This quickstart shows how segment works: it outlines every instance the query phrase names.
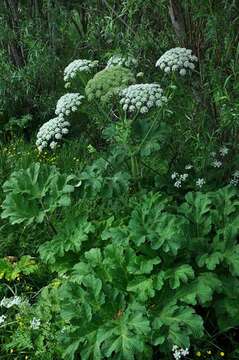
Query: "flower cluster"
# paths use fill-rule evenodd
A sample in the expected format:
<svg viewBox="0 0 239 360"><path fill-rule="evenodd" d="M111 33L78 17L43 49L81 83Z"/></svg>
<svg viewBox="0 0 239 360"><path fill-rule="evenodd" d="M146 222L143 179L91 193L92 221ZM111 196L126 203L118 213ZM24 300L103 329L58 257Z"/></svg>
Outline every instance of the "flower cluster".
<svg viewBox="0 0 239 360"><path fill-rule="evenodd" d="M64 118L64 116L68 116L73 112L77 111L78 108L81 104L84 97L78 93L68 93L64 95L58 100L56 107L55 114L59 116L60 118Z"/></svg>
<svg viewBox="0 0 239 360"><path fill-rule="evenodd" d="M237 171L239 170L235 171L232 178L230 182L231 185L236 186L239 184L239 171Z"/></svg>
<svg viewBox="0 0 239 360"><path fill-rule="evenodd" d="M99 72L88 82L85 90L87 97L89 101L100 101L103 103L107 103L111 101L113 96L118 95L120 91L129 85L135 82L134 76L130 70L126 68L119 66L115 66L106 68Z"/></svg>
<svg viewBox="0 0 239 360"><path fill-rule="evenodd" d="M167 51L158 59L156 63L156 67L158 67L166 73L175 72L173 71L178 71L180 75L185 76L187 73L187 71L194 70L196 65L193 63L198 61L198 58L196 56L192 54L192 50L184 48L177 47L171 49Z"/></svg>
<svg viewBox="0 0 239 360"><path fill-rule="evenodd" d="M196 185L198 188L202 188L203 184L204 186L206 182L204 178L198 178L196 181Z"/></svg>
<svg viewBox="0 0 239 360"><path fill-rule="evenodd" d="M19 296L15 296L10 298L5 298L5 297L2 299L0 303L0 307L3 307L10 308L15 305L18 306L22 304L22 300Z"/></svg>
<svg viewBox="0 0 239 360"><path fill-rule="evenodd" d="M171 175L171 179L175 181L174 184L175 187L180 188L182 184L183 181L184 183L187 179L189 175L187 173L181 174L180 174L176 172L175 172Z"/></svg>
<svg viewBox="0 0 239 360"><path fill-rule="evenodd" d="M125 89L120 92L120 96L121 98L120 103L123 107L124 111L134 112L147 113L154 107L160 107L167 101L167 97L163 96L163 91L159 84L152 83L150 84L138 84L132 85Z"/></svg>
<svg viewBox="0 0 239 360"><path fill-rule="evenodd" d="M133 68L137 66L138 62L134 57L130 56L125 57L121 55L114 55L108 60L106 68L108 68L114 66L118 66L116 65L122 66L128 68Z"/></svg>
<svg viewBox="0 0 239 360"><path fill-rule="evenodd" d="M70 123L69 122L64 120L64 118L56 117L43 124L39 130L37 135L37 139L36 144L40 152L49 145L51 149L54 149L57 145L57 141L61 140L63 136L64 135L68 134L69 130Z"/></svg>
<svg viewBox="0 0 239 360"><path fill-rule="evenodd" d="M184 349L180 348L176 345L174 345L172 349L173 355L173 356L175 359L176 360L180 360L181 358L186 356L189 355L189 350L188 348Z"/></svg>
<svg viewBox="0 0 239 360"><path fill-rule="evenodd" d="M5 315L1 315L0 318L0 324L3 324L5 322L6 318L6 316Z"/></svg>
<svg viewBox="0 0 239 360"><path fill-rule="evenodd" d="M78 93L67 93L60 98L57 103L55 112L58 116L50 120L42 125L37 133L37 137L36 144L40 152L49 145L52 150L57 146L57 141L61 140L63 136L68 134L69 130L70 123L64 120L65 116L70 116L71 112L75 112L81 104L84 97Z"/></svg>
<svg viewBox="0 0 239 360"><path fill-rule="evenodd" d="M73 79L78 73L83 72L89 72L98 65L98 60L94 61L83 59L79 59L72 61L64 70L64 81L69 81Z"/></svg>
<svg viewBox="0 0 239 360"><path fill-rule="evenodd" d="M31 321L30 326L33 330L35 330L39 329L41 323L40 319L38 319L34 317L33 318Z"/></svg>
<svg viewBox="0 0 239 360"><path fill-rule="evenodd" d="M215 160L212 162L212 166L216 168L220 168L222 166L222 162L219 160Z"/></svg>
<svg viewBox="0 0 239 360"><path fill-rule="evenodd" d="M224 157L229 153L229 149L224 145L225 146L222 146L219 150L220 155L223 157Z"/></svg>
<svg viewBox="0 0 239 360"><path fill-rule="evenodd" d="M223 165L222 158L224 158L229 152L229 148L224 145L222 146L221 146L218 152L213 151L213 152L210 153L212 160L211 165L215 168L219 168ZM218 157L220 158L221 156L221 160L218 159Z"/></svg>

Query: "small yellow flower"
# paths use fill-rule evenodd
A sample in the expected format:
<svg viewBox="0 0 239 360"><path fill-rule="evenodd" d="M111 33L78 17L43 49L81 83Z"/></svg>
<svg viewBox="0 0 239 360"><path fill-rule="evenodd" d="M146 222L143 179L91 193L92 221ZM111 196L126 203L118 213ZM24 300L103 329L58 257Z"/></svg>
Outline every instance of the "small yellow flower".
<svg viewBox="0 0 239 360"><path fill-rule="evenodd" d="M199 357L201 356L201 352L199 350L197 353L196 351L196 356Z"/></svg>
<svg viewBox="0 0 239 360"><path fill-rule="evenodd" d="M212 353L210 349L209 351L208 349L207 354L211 355Z"/></svg>
<svg viewBox="0 0 239 360"><path fill-rule="evenodd" d="M224 357L225 353L224 352L220 352L220 356Z"/></svg>

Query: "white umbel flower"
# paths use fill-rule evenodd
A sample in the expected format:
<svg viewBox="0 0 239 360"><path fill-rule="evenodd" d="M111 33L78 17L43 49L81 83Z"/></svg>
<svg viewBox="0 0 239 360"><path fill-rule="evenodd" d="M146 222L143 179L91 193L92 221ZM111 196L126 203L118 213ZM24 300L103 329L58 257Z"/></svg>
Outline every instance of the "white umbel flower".
<svg viewBox="0 0 239 360"><path fill-rule="evenodd" d="M36 144L40 152L49 145L51 149L55 149L57 145L57 141L61 140L64 135L68 134L69 130L68 129L70 125L70 123L69 122L64 120L64 118L58 117L56 117L43 124L39 130L37 134L37 137Z"/></svg>
<svg viewBox="0 0 239 360"><path fill-rule="evenodd" d="M114 66L122 66L128 68L133 68L137 66L138 62L135 58L131 56L113 55L108 61L106 67L107 68Z"/></svg>
<svg viewBox="0 0 239 360"><path fill-rule="evenodd" d="M22 300L19 296L15 296L10 298L5 298L5 297L1 300L0 305L0 307L3 307L10 308L15 305L17 306L21 305L22 301Z"/></svg>
<svg viewBox="0 0 239 360"><path fill-rule="evenodd" d="M156 63L156 67L158 67L166 73L174 72L178 71L181 76L185 76L188 72L195 69L195 62L199 61L198 60L196 56L192 54L192 50L184 48L178 47L171 49L167 51L158 59Z"/></svg>
<svg viewBox="0 0 239 360"><path fill-rule="evenodd" d="M85 72L89 73L94 68L98 65L98 61L93 61L85 59L77 59L73 61L64 69L64 81L67 82L68 82L74 78L75 78L76 75L81 72Z"/></svg>
<svg viewBox="0 0 239 360"><path fill-rule="evenodd" d="M62 118L66 117L64 116L69 116L71 113L72 112L76 111L81 104L84 98L84 96L83 96L78 93L68 93L64 95L58 100L56 107L55 114Z"/></svg>
<svg viewBox="0 0 239 360"><path fill-rule="evenodd" d="M162 106L168 99L163 95L163 91L159 84L152 83L148 84L145 84L136 84L132 85L127 88L122 90L119 95L121 99L120 103L122 106L124 111L132 112L139 112L143 114L148 113L151 108L153 107L157 108Z"/></svg>

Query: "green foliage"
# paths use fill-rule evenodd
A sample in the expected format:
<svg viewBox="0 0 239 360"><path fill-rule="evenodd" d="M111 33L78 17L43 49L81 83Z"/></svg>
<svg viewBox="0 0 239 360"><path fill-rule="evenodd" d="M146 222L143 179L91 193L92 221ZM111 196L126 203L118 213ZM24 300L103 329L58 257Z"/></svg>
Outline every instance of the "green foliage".
<svg viewBox="0 0 239 360"><path fill-rule="evenodd" d="M66 276L57 289L59 304L59 317L68 324L64 334L64 349L63 358L72 358L79 353L83 359L111 357L113 353L120 358L125 359L150 357L155 346L160 345L161 352L168 353L174 344L183 347L188 347L191 339L201 337L207 323L202 317L200 307L207 309L213 319L216 315L219 326L225 327L225 311L220 315L222 304L228 301L227 328L239 325L239 318L232 309L234 294L228 292L228 283L237 283L236 272L238 260L236 256L230 258L231 264L228 272L228 258L215 255L209 261L207 252L218 252L219 242L224 253L237 254L236 233L238 237L237 217L238 203L235 190L225 188L216 192L205 194L199 193L186 195L184 203L177 209L169 199L163 198L161 194L150 193L141 198L140 204L136 199L130 205L129 215L120 220L112 218L107 220L103 229L100 218L93 226L82 219L77 225L74 221L68 224L72 231L62 232L62 236L42 246L40 252L43 261L49 263L58 262L58 268L52 267L62 275L62 269ZM101 230L102 241L95 248L91 242ZM91 240L81 232L82 224L92 233ZM72 262L67 261L69 250L81 256L79 263L76 256L71 257ZM227 214L224 223L217 221L215 214ZM211 228L202 226L203 219L211 218ZM219 199L224 201L224 206L215 208ZM74 238L78 239L76 248L70 240ZM86 245L91 250L82 247L82 240ZM228 234L228 228L234 229L233 233ZM64 241L68 232L68 242ZM211 242L210 238L218 240Z"/></svg>
<svg viewBox="0 0 239 360"><path fill-rule="evenodd" d="M74 185L70 184L76 179L73 175L68 176L59 173L55 167L50 167L36 163L26 170L20 170L12 173L10 179L5 182L3 186L3 189L6 194L6 198L2 205L3 211L1 217L10 219L11 224L25 223L27 226L34 222L41 223L59 207L68 206L71 204L70 195L74 190Z"/></svg>
<svg viewBox="0 0 239 360"><path fill-rule="evenodd" d="M30 256L26 255L27 256L22 256L19 261L15 262L16 261L13 262L11 257L5 258L0 259L0 279L5 279L8 281L12 281L18 278L22 275L29 275L36 272L38 270L38 266L35 260L35 259Z"/></svg>

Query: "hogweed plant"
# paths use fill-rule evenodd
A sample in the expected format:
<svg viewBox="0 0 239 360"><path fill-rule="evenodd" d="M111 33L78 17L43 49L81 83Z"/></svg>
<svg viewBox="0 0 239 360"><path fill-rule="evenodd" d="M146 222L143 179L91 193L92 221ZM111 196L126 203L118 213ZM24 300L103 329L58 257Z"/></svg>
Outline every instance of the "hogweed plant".
<svg viewBox="0 0 239 360"><path fill-rule="evenodd" d="M208 157L194 159L187 133L178 132L177 121L183 117L188 121L189 115L179 108L178 113L173 112L174 103L182 102L181 95L173 81L167 83L167 73L182 83L181 91L186 80L193 89L190 76L183 81L182 77L194 70L197 60L190 49L174 48L162 55L157 64L165 74L161 82L144 83L134 74L130 58L112 57L103 70L95 73L98 63L90 60L74 60L65 70L64 79L74 90L62 96L57 103L55 117L41 126L37 136L37 146L43 156L48 146L54 155L64 151L62 161L66 163L70 157L74 160L65 175L66 164L56 167L33 163L28 168L14 171L3 186L2 219L12 225L45 230L45 237L39 248L40 261L47 267L50 279L19 312L11 331L11 339L6 340L4 348L16 348L20 355L24 351L34 359L40 359L47 355L49 360L61 359L74 360L124 359L128 360L162 358L189 359L206 333L215 336L239 326L238 299L239 294L238 191L235 186L239 183L236 164L232 164L233 171L226 169L228 160L233 152L227 142L221 142L214 155L208 145ZM83 122L83 110L87 120L76 140L85 150L70 143L57 146L73 128L73 121ZM5 294L2 299L1 327L8 323L8 310L18 309L17 300ZM220 188L216 191L211 174L219 178ZM11 267L2 272L5 280L11 279ZM88 157L81 166L76 166L78 161L87 153ZM177 139L179 133L186 139L182 146ZM87 82L82 81L81 75L87 75ZM232 184L222 188L227 180ZM6 262L2 262L2 268L6 268ZM22 270L19 276L27 276Z"/></svg>

